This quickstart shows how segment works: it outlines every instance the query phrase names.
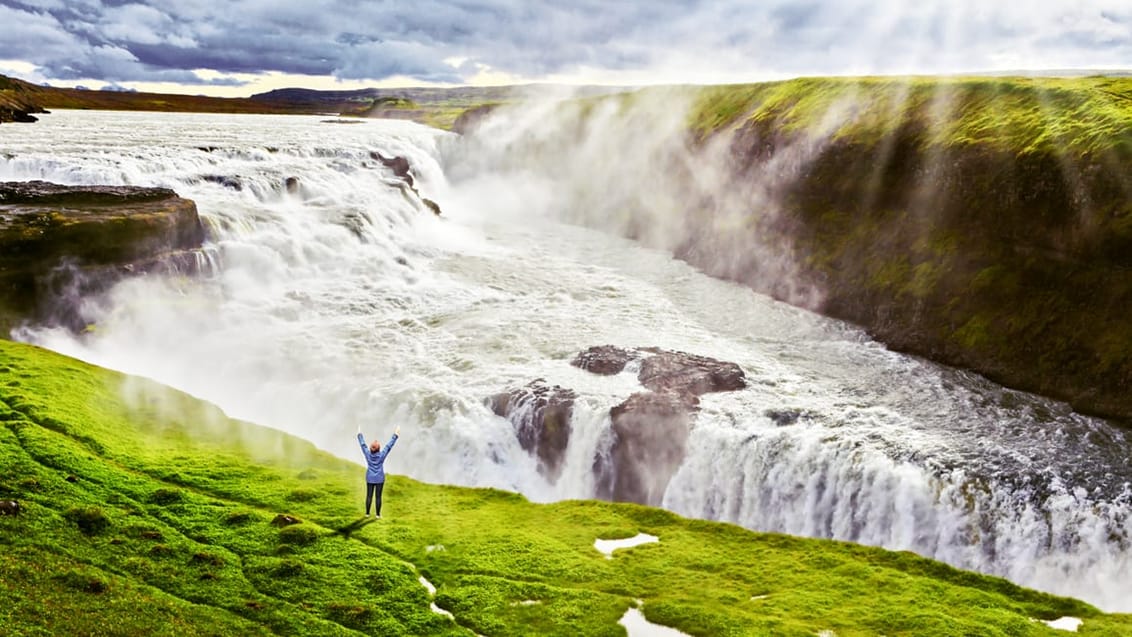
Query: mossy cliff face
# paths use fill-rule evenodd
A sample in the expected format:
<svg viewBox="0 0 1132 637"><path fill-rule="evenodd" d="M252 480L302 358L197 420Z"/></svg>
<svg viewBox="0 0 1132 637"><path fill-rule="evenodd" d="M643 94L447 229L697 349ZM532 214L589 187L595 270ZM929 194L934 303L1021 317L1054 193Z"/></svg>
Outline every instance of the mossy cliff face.
<svg viewBox="0 0 1132 637"><path fill-rule="evenodd" d="M75 293L88 293L128 274L195 263L194 250L201 246L205 234L194 203L165 188L90 186L63 186L40 181L0 183L0 327L25 318L70 322L78 319L55 305L63 286L76 286Z"/></svg>
<svg viewBox="0 0 1132 637"><path fill-rule="evenodd" d="M726 138L736 182L766 178L766 171L775 170L776 215L750 226L765 242L776 237L790 243L799 273L820 291L817 311L860 324L889 346L977 371L1001 383L1066 400L1081 411L1132 421L1132 191L1132 83L1112 80L1043 81L978 79L904 82L813 80L767 86L736 107L733 92L717 89L698 104L702 138ZM757 269L737 258L745 243L736 237L699 236L681 251L710 272L768 290ZM804 161L782 163L783 149L809 148ZM706 117L728 107L736 113L726 123ZM833 126L821 115L845 110Z"/></svg>

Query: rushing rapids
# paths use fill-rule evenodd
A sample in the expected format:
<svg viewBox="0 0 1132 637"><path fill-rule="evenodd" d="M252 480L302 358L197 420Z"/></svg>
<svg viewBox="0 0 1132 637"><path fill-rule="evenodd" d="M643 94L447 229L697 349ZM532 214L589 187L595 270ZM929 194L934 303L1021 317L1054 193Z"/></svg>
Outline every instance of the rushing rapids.
<svg viewBox="0 0 1132 637"><path fill-rule="evenodd" d="M888 351L855 329L702 275L664 252L554 219L562 202L532 183L501 178L481 162L450 184L441 165L454 136L410 123L374 120L358 126L330 126L313 117L190 115L61 111L30 127L3 129L0 181L41 179L60 183L163 186L195 201L209 231L207 272L198 276L146 276L129 279L77 308L93 326L85 334L27 325L13 335L112 368L151 377L214 402L232 415L291 432L355 460L354 427L383 438L399 423L403 435L388 468L423 480L514 489L538 501L593 496L595 459L610 461L610 409L641 388L634 368L608 377L590 374L569 363L590 346L657 347L736 362L746 373L746 389L702 395L681 464L663 495L663 506L685 515L736 522L752 529L834 538L908 550L1048 591L1080 597L1109 610L1132 611L1132 474L1129 433L1048 400L1004 389L972 375ZM537 457L521 447L514 424L492 412L488 398L536 379L574 391L569 442L554 472L539 471ZM418 194L370 153L408 158ZM444 216L434 215L421 198L439 201Z"/></svg>

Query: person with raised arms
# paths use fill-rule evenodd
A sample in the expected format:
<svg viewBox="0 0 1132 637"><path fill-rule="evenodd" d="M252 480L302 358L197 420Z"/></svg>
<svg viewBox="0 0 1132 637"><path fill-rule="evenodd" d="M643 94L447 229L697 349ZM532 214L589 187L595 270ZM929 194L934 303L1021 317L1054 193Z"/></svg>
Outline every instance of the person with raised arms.
<svg viewBox="0 0 1132 637"><path fill-rule="evenodd" d="M385 480L384 463L385 459L399 437L400 427L398 426L389 441L382 447L380 441L376 439L367 445L359 424L357 437L367 464L366 481L367 487L366 492L365 515L369 516L370 508L376 497L375 518L381 518L382 493Z"/></svg>

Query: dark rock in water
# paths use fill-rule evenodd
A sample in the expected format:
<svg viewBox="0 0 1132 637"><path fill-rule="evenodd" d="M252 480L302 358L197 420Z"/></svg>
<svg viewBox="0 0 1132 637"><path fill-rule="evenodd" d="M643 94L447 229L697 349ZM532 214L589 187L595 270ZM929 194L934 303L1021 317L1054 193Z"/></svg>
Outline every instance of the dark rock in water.
<svg viewBox="0 0 1132 637"><path fill-rule="evenodd" d="M38 118L25 112L19 112L12 115L11 121L17 123L34 123L38 121Z"/></svg>
<svg viewBox="0 0 1132 637"><path fill-rule="evenodd" d="M592 346L577 355L570 364L599 375L612 375L620 373L630 361L641 357L638 353L627 350L612 345Z"/></svg>
<svg viewBox="0 0 1132 637"><path fill-rule="evenodd" d="M691 423L699 406L699 396L706 393L738 390L746 386L745 373L736 364L696 355L653 348L626 349L611 345L593 346L578 354L570 364L598 375L613 375L622 372L630 361L642 361L638 379L649 391L635 393L610 410L612 441L607 455L599 454L594 460L595 497L659 506L671 477L683 462ZM557 479L569 439L575 392L559 386L549 386L541 378L523 387L496 395L487 401L494 412L512 421L522 448L539 456L541 472L552 480Z"/></svg>
<svg viewBox="0 0 1132 637"><path fill-rule="evenodd" d="M600 498L654 505L659 505L670 480L683 461L693 413L698 408L698 398L688 393L639 392L632 395L625 401L610 410L614 439L611 451L612 466L609 475L600 467L597 484L606 489L595 494Z"/></svg>
<svg viewBox="0 0 1132 637"><path fill-rule="evenodd" d="M597 497L659 506L669 481L683 461L689 428L699 404L698 396L706 393L737 390L746 387L745 374L738 365L702 356L653 348L638 348L631 351L609 345L591 348L579 354L571 364L604 375L620 373L629 361L643 357L637 379L650 391L635 394L610 410L614 438L609 457L595 459Z"/></svg>
<svg viewBox="0 0 1132 637"><path fill-rule="evenodd" d="M738 390L746 387L745 374L738 365L688 353L666 351L653 348L645 348L640 351L655 354L645 359L642 363L638 378L645 387L658 392L685 392L700 396L705 393Z"/></svg>
<svg viewBox="0 0 1132 637"><path fill-rule="evenodd" d="M300 188L300 182L298 178L292 176L285 179L284 185L287 192L293 194L298 192Z"/></svg>
<svg viewBox="0 0 1132 637"><path fill-rule="evenodd" d="M523 449L536 454L539 460L538 470L553 483L560 476L563 456L569 443L573 405L576 395L574 391L558 386L548 386L543 379L536 379L526 386L495 395L488 402L494 413L509 420L515 428L517 437Z"/></svg>
<svg viewBox="0 0 1132 637"><path fill-rule="evenodd" d="M410 173L411 167L408 160L402 156L386 157L375 151L371 151L370 156L392 170L393 174L402 179L411 189L414 185L414 180Z"/></svg>
<svg viewBox="0 0 1132 637"><path fill-rule="evenodd" d="M795 424L801 416L801 412L794 410L782 410L768 409L763 413L778 426L787 426Z"/></svg>
<svg viewBox="0 0 1132 637"><path fill-rule="evenodd" d="M233 190L240 191L243 187L240 181L235 177L220 175L201 175L200 179L207 182L214 183Z"/></svg>
<svg viewBox="0 0 1132 637"><path fill-rule="evenodd" d="M197 266L197 252L206 237L194 203L168 189L115 186L65 186L39 181L25 182L0 182L0 327L28 318L80 329L85 326L75 312L79 299L66 297L98 292L124 276L164 269L180 271ZM72 315L57 315L61 310L65 314L68 305Z"/></svg>
<svg viewBox="0 0 1132 637"><path fill-rule="evenodd" d="M402 181L420 200L423 205L428 208L437 216L441 215L441 208L435 201L421 196L415 186L415 182L411 172L411 166L408 160L402 156L386 157L379 152L371 150L370 155L371 158L380 162L384 166L391 169L394 175L402 180Z"/></svg>

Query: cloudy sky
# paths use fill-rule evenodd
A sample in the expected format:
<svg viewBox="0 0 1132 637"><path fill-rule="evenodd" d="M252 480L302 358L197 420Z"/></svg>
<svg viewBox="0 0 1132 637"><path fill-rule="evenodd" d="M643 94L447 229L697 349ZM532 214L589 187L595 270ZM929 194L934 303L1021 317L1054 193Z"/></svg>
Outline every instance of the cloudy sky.
<svg viewBox="0 0 1132 637"><path fill-rule="evenodd" d="M615 84L702 83L772 79L802 75L969 72L1052 69L1132 69L1132 0L760 0L0 0L0 73L60 86L122 86L141 89L234 96L285 86L334 87L521 83L536 81Z"/></svg>

